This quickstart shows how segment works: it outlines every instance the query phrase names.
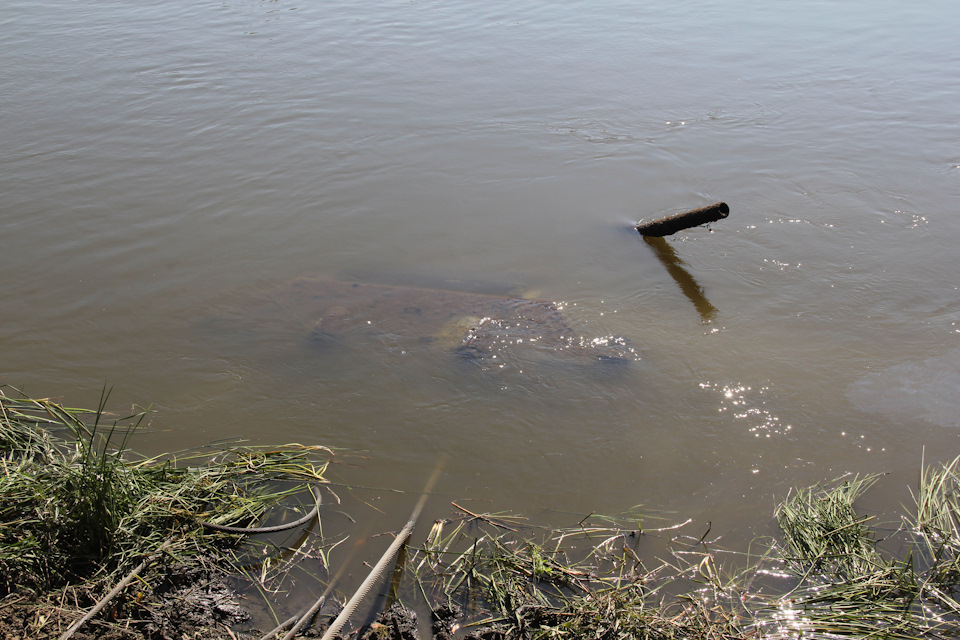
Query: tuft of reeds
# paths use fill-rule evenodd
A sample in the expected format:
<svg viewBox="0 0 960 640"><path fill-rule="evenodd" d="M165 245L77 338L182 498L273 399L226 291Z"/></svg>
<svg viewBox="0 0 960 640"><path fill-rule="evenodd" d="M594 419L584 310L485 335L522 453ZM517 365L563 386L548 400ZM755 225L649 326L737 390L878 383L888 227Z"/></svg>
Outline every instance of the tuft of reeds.
<svg viewBox="0 0 960 640"><path fill-rule="evenodd" d="M931 467L921 466L918 490L914 495L916 506L916 517L906 523L919 539L919 556L925 563L927 567L921 586L923 595L934 601L938 607L955 617L960 617L960 456L947 464Z"/></svg>
<svg viewBox="0 0 960 640"><path fill-rule="evenodd" d="M854 507L855 501L876 482L879 476L860 477L855 475L827 488L817 486L791 491L774 513L783 533L786 550L785 557L792 569L800 574L813 573L840 581L871 572L884 563L876 550L875 532L867 525L874 516L859 517Z"/></svg>
<svg viewBox="0 0 960 640"><path fill-rule="evenodd" d="M140 425L142 414L107 421L105 406L109 395L105 390L98 408L93 411L69 408L48 399L33 399L7 388L0 388L0 598L19 588L43 592L72 585L106 585L161 548L169 558L232 558L224 543L238 538L204 530L202 520L237 527L259 522L270 508L309 484L322 483L329 449L315 446L245 447L239 445L150 458L135 455L128 447L130 437Z"/></svg>
<svg viewBox="0 0 960 640"><path fill-rule="evenodd" d="M955 523L960 521L960 507L955 495L960 485L960 458L938 469L921 465L920 482L914 495L916 515L904 515L902 525L886 535L885 545L898 551L881 551L876 530L867 524L876 522L876 517L858 514L854 502L879 479L875 476L842 478L830 486L817 486L791 493L775 512L784 537L779 554L798 581L791 591L769 602L765 628L774 637L844 638L954 638L960 635L960 607L954 597L960 588Z"/></svg>

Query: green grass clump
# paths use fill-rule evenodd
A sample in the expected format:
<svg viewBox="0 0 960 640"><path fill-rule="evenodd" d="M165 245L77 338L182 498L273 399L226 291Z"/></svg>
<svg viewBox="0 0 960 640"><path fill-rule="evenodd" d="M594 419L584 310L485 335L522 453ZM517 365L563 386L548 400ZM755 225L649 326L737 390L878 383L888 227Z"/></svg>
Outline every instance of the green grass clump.
<svg viewBox="0 0 960 640"><path fill-rule="evenodd" d="M108 581L162 547L170 556L214 555L226 536L205 532L199 521L243 526L260 520L268 508L308 483L323 482L324 463L316 458L327 449L294 445L276 448L230 447L184 455L141 458L128 449L129 438L139 426L142 414L105 423L107 392L96 411L68 408L46 399L32 399L0 389L0 597L25 586L39 593L84 582Z"/></svg>
<svg viewBox="0 0 960 640"><path fill-rule="evenodd" d="M854 476L828 488L818 486L792 491L776 510L775 515L783 533L787 559L793 569L800 573L816 573L822 576L831 576L838 582L871 572L885 564L877 551L874 533L868 524L874 516L859 517L853 503L878 480L878 476L859 477Z"/></svg>

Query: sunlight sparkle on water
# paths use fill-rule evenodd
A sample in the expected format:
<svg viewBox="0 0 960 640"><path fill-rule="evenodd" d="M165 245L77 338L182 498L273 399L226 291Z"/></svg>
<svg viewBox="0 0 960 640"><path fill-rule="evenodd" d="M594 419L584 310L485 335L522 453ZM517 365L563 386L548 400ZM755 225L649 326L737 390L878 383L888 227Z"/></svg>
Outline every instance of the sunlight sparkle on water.
<svg viewBox="0 0 960 640"><path fill-rule="evenodd" d="M839 435L843 438L851 437L854 445L868 452L873 452L874 448L867 443L865 434L860 434L858 437L843 430ZM881 452L886 452L886 447L881 447L877 449Z"/></svg>
<svg viewBox="0 0 960 640"><path fill-rule="evenodd" d="M771 264L779 268L779 270L784 271L790 268L794 268L798 269L802 267L802 263L791 264L774 259L763 259L763 262L766 263Z"/></svg>
<svg viewBox="0 0 960 640"><path fill-rule="evenodd" d="M748 431L758 437L764 437L768 438L774 435L784 435L792 430L792 426L781 423L780 418L765 407L766 401L764 395L770 391L770 386L762 386L755 389L751 386L742 384L730 385L721 385L716 383L704 382L699 384L699 388L718 391L721 396L721 405L717 411L721 413L728 413L738 420L746 421L748 425Z"/></svg>

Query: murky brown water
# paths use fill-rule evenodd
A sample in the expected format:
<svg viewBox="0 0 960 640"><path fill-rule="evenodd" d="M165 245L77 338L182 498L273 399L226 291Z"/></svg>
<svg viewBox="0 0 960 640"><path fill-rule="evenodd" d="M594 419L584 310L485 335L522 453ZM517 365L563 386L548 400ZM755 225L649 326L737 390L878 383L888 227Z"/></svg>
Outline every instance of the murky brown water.
<svg viewBox="0 0 960 640"><path fill-rule="evenodd" d="M0 30L0 175L3 283L0 381L77 405L94 405L104 382L114 385L113 406L152 405L151 428L135 445L148 454L240 435L258 443L307 442L367 451L360 468L335 469L348 482L373 487L364 499L385 511L357 514L374 531L400 527L413 500L381 489L417 490L442 454L451 457L430 516L446 513L451 498L494 510L612 513L640 503L706 521L735 541L764 528L786 488L856 472L888 471L875 503L894 504L905 497L926 446L928 460L960 455L960 158L958 4L877 2L748 5L744 3L514 2L45 2L6 2ZM281 314L271 322L249 321L257 301L305 275L417 285L475 280L559 303L579 336L627 336L642 356L626 366L580 366L517 350L503 369L465 365L436 343L411 351L381 336L330 352L310 343L310 319ZM730 218L652 247L630 231L629 222L719 201L730 203Z"/></svg>

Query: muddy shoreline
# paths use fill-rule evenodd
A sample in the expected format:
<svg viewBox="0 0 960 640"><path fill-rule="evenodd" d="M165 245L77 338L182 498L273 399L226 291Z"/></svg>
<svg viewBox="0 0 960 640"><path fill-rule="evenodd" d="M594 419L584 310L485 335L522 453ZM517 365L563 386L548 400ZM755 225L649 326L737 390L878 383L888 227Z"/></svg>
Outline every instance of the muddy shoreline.
<svg viewBox="0 0 960 640"><path fill-rule="evenodd" d="M251 612L245 608L242 597L230 585L230 577L193 566L171 566L156 588L121 598L122 605L107 610L102 617L92 620L71 636L75 640L255 640L270 637L283 638L286 628L269 637L269 630L249 626ZM76 604L91 604L73 589L42 597L28 591L18 591L7 595L0 603L0 640L44 640L60 638L86 611ZM440 606L431 612L429 630L422 629L416 612L396 603L376 616L376 620L349 633L362 640L453 640L463 614L457 605ZM318 638L323 636L337 612L321 614L293 637L299 638ZM485 628L461 637L487 640L503 636L493 628Z"/></svg>
<svg viewBox="0 0 960 640"><path fill-rule="evenodd" d="M712 528L691 521L650 529L641 510L613 516L590 514L560 529L537 528L521 516L471 512L451 501L451 514L417 530L416 523L441 471L438 466L402 529L370 535L319 527L320 488L335 495L324 475L333 451L319 446L233 447L188 458L136 458L110 442L119 427L97 433L105 412L69 409L47 400L5 396L0 388L0 441L4 471L0 476L0 640L172 640L268 639L303 618L297 637L343 636L360 640L478 640L666 638L863 637L881 630L885 637L956 638L960 631L960 460L921 468L913 505L889 514L860 514L856 504L883 476L847 475L827 484L792 490L772 514L781 530L745 556L723 548ZM351 538L355 548L375 538L377 553L390 541L375 565L338 546ZM301 530L280 541L252 537L277 530L277 517ZM339 579L345 570L368 576L356 590ZM295 611L301 614L274 630L256 628ZM323 591L316 608L301 606Z"/></svg>

